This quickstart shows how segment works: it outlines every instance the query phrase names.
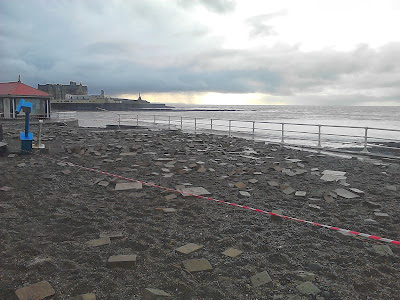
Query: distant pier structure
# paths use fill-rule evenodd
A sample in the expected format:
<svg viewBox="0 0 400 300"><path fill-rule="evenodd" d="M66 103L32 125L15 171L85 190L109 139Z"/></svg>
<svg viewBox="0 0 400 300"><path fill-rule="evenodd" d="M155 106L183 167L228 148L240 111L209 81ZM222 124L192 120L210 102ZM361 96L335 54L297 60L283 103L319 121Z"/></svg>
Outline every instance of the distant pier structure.
<svg viewBox="0 0 400 300"><path fill-rule="evenodd" d="M38 84L38 90L40 90L52 95L54 100L62 100L66 99L66 95L88 95L88 87L84 85L81 84L83 83L78 84L71 80L69 85L59 84L43 84L45 85Z"/></svg>

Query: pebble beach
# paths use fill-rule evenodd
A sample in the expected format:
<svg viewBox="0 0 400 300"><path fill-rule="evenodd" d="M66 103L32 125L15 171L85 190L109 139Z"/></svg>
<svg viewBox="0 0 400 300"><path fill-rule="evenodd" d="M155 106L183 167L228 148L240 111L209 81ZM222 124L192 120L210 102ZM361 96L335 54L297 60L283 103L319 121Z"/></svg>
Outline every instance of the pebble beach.
<svg viewBox="0 0 400 300"><path fill-rule="evenodd" d="M8 151L0 156L0 299L281 299L398 299L400 246L338 230L334 230L280 217L287 216L398 241L399 235L400 163L353 157L332 156L324 153L303 151L280 145L222 136L141 127L125 129L85 128L58 123L44 124L42 142L47 147L22 156L19 152L19 135L23 123L3 123L3 141L9 144ZM262 212L246 209L239 206L251 207Z"/></svg>

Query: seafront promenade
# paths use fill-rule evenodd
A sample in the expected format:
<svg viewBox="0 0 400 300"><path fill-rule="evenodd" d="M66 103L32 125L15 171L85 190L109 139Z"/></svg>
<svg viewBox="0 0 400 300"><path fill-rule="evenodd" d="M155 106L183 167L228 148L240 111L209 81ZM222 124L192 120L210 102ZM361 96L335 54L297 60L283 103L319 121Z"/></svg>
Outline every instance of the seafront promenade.
<svg viewBox="0 0 400 300"><path fill-rule="evenodd" d="M298 150L280 145L203 133L196 134L173 130L140 127L126 130L76 127L53 123L44 127L42 140L47 149L27 155L19 155L19 127L10 122L3 124L3 138L9 145L10 152L0 158L0 232L2 242L0 299L12 299L37 293L59 299L68 299L81 295L98 299L153 299L157 296L176 299L298 299L395 299L398 289L400 247L388 240L398 241L399 218L398 213L400 167L398 163L352 157L346 158ZM351 231L331 229L318 224ZM368 237L354 233L365 233Z"/></svg>

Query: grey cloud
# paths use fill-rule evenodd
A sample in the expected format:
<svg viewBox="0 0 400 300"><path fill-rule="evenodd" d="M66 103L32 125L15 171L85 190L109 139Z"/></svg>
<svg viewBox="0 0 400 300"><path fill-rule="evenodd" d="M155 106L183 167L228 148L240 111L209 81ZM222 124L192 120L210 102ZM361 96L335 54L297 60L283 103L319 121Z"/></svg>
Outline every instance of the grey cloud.
<svg viewBox="0 0 400 300"><path fill-rule="evenodd" d="M287 15L287 12L288 11L284 10L282 11L266 14L257 15L247 19L246 22L249 26L250 28L249 36L252 38L256 38L274 35L275 33L274 29L272 25L264 24L274 18Z"/></svg>
<svg viewBox="0 0 400 300"><path fill-rule="evenodd" d="M178 3L182 6L186 8L192 7L196 5L201 5L208 9L209 10L216 13L226 13L234 10L236 6L235 1L231 0L178 0Z"/></svg>

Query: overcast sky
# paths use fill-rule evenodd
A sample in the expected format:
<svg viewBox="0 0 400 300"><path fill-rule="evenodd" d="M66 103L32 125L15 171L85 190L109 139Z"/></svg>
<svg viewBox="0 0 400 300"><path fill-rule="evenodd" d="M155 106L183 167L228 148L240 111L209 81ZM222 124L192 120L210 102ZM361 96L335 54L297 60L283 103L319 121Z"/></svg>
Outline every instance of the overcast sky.
<svg viewBox="0 0 400 300"><path fill-rule="evenodd" d="M139 90L148 101L218 104L301 104L324 105L400 105L400 0L294 0L290 1L240 0L235 1L223 0L91 0L48 0L0 0L0 82L16 81L20 73L23 82L34 87L39 83L67 83L71 80L89 86L89 94L99 94L101 88L109 95L136 98Z"/></svg>

